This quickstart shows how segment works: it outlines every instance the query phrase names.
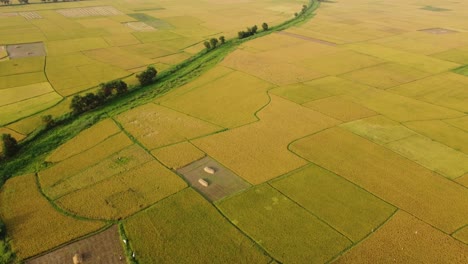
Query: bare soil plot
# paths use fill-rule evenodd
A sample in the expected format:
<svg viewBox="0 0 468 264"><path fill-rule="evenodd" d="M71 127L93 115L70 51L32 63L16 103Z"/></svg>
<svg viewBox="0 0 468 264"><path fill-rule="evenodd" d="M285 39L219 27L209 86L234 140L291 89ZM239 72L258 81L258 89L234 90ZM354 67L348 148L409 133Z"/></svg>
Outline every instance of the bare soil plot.
<svg viewBox="0 0 468 264"><path fill-rule="evenodd" d="M123 248L120 242L120 237L118 231L117 226L112 226L112 227L100 233L76 242L39 257L27 261L26 264L55 264L72 263L72 259L75 254L79 254L83 259L84 263L102 264L113 263L113 264L120 263L125 263L125 260Z"/></svg>
<svg viewBox="0 0 468 264"><path fill-rule="evenodd" d="M36 19L40 19L44 18L38 13L33 11L30 11L26 12L19 12L19 15L27 19L28 20Z"/></svg>
<svg viewBox="0 0 468 264"><path fill-rule="evenodd" d="M334 263L418 263L468 263L468 246L458 241L403 211L399 211L394 215L392 219L374 234L364 241L346 253Z"/></svg>
<svg viewBox="0 0 468 264"><path fill-rule="evenodd" d="M60 9L55 11L66 17L75 18L94 16L108 16L123 15L123 13L115 8L116 7L108 6L102 6L98 7L86 7L80 8Z"/></svg>
<svg viewBox="0 0 468 264"><path fill-rule="evenodd" d="M47 54L46 53L43 42L39 42L37 43L30 43L20 44L8 45L7 44L6 49L10 58L12 59L16 58L31 57L44 56Z"/></svg>
<svg viewBox="0 0 468 264"><path fill-rule="evenodd" d="M228 169L223 166L210 157L205 157L186 166L176 171L181 174L182 174L185 179L196 189L202 193L207 199L213 202L240 191L249 187L251 185ZM204 168L211 168L215 171L214 174L210 174L205 171ZM208 186L204 186L199 182L200 178L208 183Z"/></svg>

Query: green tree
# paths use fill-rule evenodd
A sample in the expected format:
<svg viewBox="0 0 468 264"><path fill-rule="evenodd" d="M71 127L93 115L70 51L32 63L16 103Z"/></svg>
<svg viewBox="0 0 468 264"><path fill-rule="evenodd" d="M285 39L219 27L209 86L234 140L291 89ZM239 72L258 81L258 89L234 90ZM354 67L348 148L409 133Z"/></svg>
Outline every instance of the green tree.
<svg viewBox="0 0 468 264"><path fill-rule="evenodd" d="M224 36L220 36L219 39L220 43L223 44L225 43L225 37Z"/></svg>
<svg viewBox="0 0 468 264"><path fill-rule="evenodd" d="M213 49L216 48L216 47L218 43L218 39L214 38L211 38L210 41L211 46Z"/></svg>
<svg viewBox="0 0 468 264"><path fill-rule="evenodd" d="M211 49L211 45L209 41L206 41L205 40L204 45L207 50L210 50Z"/></svg>
<svg viewBox="0 0 468 264"><path fill-rule="evenodd" d="M3 155L7 158L9 158L15 155L19 149L19 147L16 139L9 134L4 134L2 135Z"/></svg>
<svg viewBox="0 0 468 264"><path fill-rule="evenodd" d="M157 70L153 67L152 66L148 66L146 70L141 73L136 75L137 78L142 86L144 86L148 85L152 83L157 74Z"/></svg>
<svg viewBox="0 0 468 264"><path fill-rule="evenodd" d="M256 34L258 29L257 25L254 25L251 29L251 35L252 35Z"/></svg>
<svg viewBox="0 0 468 264"><path fill-rule="evenodd" d="M266 31L267 31L269 27L267 23L265 21L262 25L263 30Z"/></svg>
<svg viewBox="0 0 468 264"><path fill-rule="evenodd" d="M46 115L41 117L42 121L42 122L45 126L48 130L49 129L55 126L56 125L55 121L52 116L53 115Z"/></svg>

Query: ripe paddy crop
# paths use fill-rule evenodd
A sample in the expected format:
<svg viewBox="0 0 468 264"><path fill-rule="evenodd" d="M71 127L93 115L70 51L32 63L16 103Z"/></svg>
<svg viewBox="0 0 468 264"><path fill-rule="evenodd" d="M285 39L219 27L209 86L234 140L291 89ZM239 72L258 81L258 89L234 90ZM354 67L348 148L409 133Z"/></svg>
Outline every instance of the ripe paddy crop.
<svg viewBox="0 0 468 264"><path fill-rule="evenodd" d="M154 150L150 153L157 159L169 168L176 169L180 168L190 163L199 159L203 158L206 154L204 153L189 142L183 142Z"/></svg>

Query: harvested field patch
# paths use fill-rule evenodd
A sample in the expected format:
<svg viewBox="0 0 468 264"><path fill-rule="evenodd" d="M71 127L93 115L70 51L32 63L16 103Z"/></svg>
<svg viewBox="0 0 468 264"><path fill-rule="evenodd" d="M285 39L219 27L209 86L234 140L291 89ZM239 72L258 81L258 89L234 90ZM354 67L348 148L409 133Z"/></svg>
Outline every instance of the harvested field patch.
<svg viewBox="0 0 468 264"><path fill-rule="evenodd" d="M133 142L122 132L107 138L101 142L86 150L77 155L72 156L39 173L39 178L42 187L46 193L51 188L63 179L69 177L78 173L108 157L114 153L119 151L133 144Z"/></svg>
<svg viewBox="0 0 468 264"><path fill-rule="evenodd" d="M94 16L110 16L123 15L123 13L119 11L119 10L112 6L101 6L97 7L83 7L79 8L59 9L55 11L66 17L73 18L89 17Z"/></svg>
<svg viewBox="0 0 468 264"><path fill-rule="evenodd" d="M276 96L271 96L271 103L257 114L261 121L199 139L193 140L192 143L238 175L252 184L259 184L307 164L304 160L289 152L287 146L293 140L329 127L336 125L339 121Z"/></svg>
<svg viewBox="0 0 468 264"><path fill-rule="evenodd" d="M315 165L310 166L279 180L271 182L271 185L285 195L296 202L355 242L359 241L370 233L392 215L396 208L383 201L364 190L331 172L319 167Z"/></svg>
<svg viewBox="0 0 468 264"><path fill-rule="evenodd" d="M468 218L468 200L467 189L397 154L392 151L344 130L339 128L332 128L297 141L291 145L291 150L314 163L338 174L386 201L406 211L432 225L446 232L450 233L467 224Z"/></svg>
<svg viewBox="0 0 468 264"><path fill-rule="evenodd" d="M145 32L156 31L156 29L147 24L143 22L128 22L124 24L126 25L126 26L136 31Z"/></svg>
<svg viewBox="0 0 468 264"><path fill-rule="evenodd" d="M150 103L133 109L117 116L117 120L123 125L123 127L148 149L152 149L184 141L204 135L210 134L220 130L221 128L217 126L170 109Z"/></svg>
<svg viewBox="0 0 468 264"><path fill-rule="evenodd" d="M437 105L442 106L462 112L468 112L468 106L466 103L468 100L468 90L465 88L468 87L468 78L449 72L432 76L406 84L394 87L390 91L404 96L431 103Z"/></svg>
<svg viewBox="0 0 468 264"><path fill-rule="evenodd" d="M382 145L391 142L405 138L416 134L415 132L409 129L397 122L391 120L383 116L377 116L358 120L340 125L342 127L358 135L368 139Z"/></svg>
<svg viewBox="0 0 468 264"><path fill-rule="evenodd" d="M271 86L269 83L241 72L236 71L216 79L208 83L191 90L177 97L162 102L163 105L191 115L192 116L211 122L223 127L237 127L257 120L253 113L269 102L267 91Z"/></svg>
<svg viewBox="0 0 468 264"><path fill-rule="evenodd" d="M42 83L39 83L16 87L4 89L0 89L0 107L3 106L17 103L18 102L39 96L49 93L54 92L54 90L47 81Z"/></svg>
<svg viewBox="0 0 468 264"><path fill-rule="evenodd" d="M302 63L315 71L324 73L328 75L336 75L361 69L384 63L384 60L373 57L363 54L348 50L344 50L338 52L321 56L315 57L309 59L305 59Z"/></svg>
<svg viewBox="0 0 468 264"><path fill-rule="evenodd" d="M278 85L283 85L302 82L318 78L323 76L323 74L316 72L310 70L292 63L288 63L275 59L269 58L265 55L261 56L260 55L240 50L237 50L230 54L222 61L221 65L232 68L239 71L247 73L262 79Z"/></svg>
<svg viewBox="0 0 468 264"><path fill-rule="evenodd" d="M340 77L365 84L376 88L383 89L387 89L401 84L406 83L429 76L429 74L425 72L409 67L402 65L391 63L383 64L372 67L367 68L358 70L348 73L341 75Z"/></svg>
<svg viewBox="0 0 468 264"><path fill-rule="evenodd" d="M245 232L269 252L276 259L285 263L324 263L347 247L352 243L349 240L270 186L265 184L253 188L238 195L222 201L217 205L226 216L238 227Z"/></svg>
<svg viewBox="0 0 468 264"><path fill-rule="evenodd" d="M386 146L401 155L420 164L425 167L438 173L446 177L453 179L461 176L468 172L468 155L462 153L430 139L426 137L418 135L408 137L387 144Z"/></svg>
<svg viewBox="0 0 468 264"><path fill-rule="evenodd" d="M377 113L365 107L355 103L349 100L342 96L334 96L320 99L303 104L303 106L310 108L339 120L346 122L354 120L368 117L377 115Z"/></svg>
<svg viewBox="0 0 468 264"><path fill-rule="evenodd" d="M190 183L192 187L196 189L209 200L213 202L217 201L240 191L250 187L250 184L249 184L229 170L211 158L209 157L205 157L177 170L178 173L182 174L185 179ZM211 169L215 172L212 175L205 170L207 169ZM208 184L208 186L204 186L200 183L200 179Z"/></svg>
<svg viewBox="0 0 468 264"><path fill-rule="evenodd" d="M468 154L468 133L458 128L448 124L445 122L437 120L431 121L416 121L405 123L404 125L420 134L446 145L458 151L465 152L463 153Z"/></svg>
<svg viewBox="0 0 468 264"><path fill-rule="evenodd" d="M10 58L13 59L27 57L39 57L46 56L46 52L44 46L45 45L41 42L37 43L29 43L10 45L6 45L6 49Z"/></svg>
<svg viewBox="0 0 468 264"><path fill-rule="evenodd" d="M181 190L187 186L185 182L175 174L156 161L150 161L130 170L125 171L119 174L84 188L79 189L64 196L55 201L57 205L75 214L91 218L115 220L127 217L158 201L171 195Z"/></svg>
<svg viewBox="0 0 468 264"><path fill-rule="evenodd" d="M468 249L467 245L460 242L403 211L398 211L387 223L367 239L351 249L333 263L401 263L405 262L418 263L466 263L468 260L466 253Z"/></svg>
<svg viewBox="0 0 468 264"><path fill-rule="evenodd" d="M37 188L35 176L32 174L12 178L5 183L0 192L0 200L2 205L0 208L0 216L6 225L13 249L21 260L22 259L33 256L51 249L104 227L105 223L97 221L92 221L78 220L58 212L40 193Z"/></svg>
<svg viewBox="0 0 468 264"><path fill-rule="evenodd" d="M124 227L132 247L136 252L136 258L141 263L169 263L175 261L179 263L224 263L228 262L243 263L268 263L271 259L255 245L250 239L243 235L220 215L215 208L192 189L188 188L160 202L150 208L125 221Z"/></svg>
<svg viewBox="0 0 468 264"><path fill-rule="evenodd" d="M29 11L25 12L19 12L19 15L27 19L28 20L38 19L42 19L43 18L39 13L32 11Z"/></svg>
<svg viewBox="0 0 468 264"><path fill-rule="evenodd" d="M154 159L152 158L153 157L137 145L132 145L124 149L115 153L93 165L88 167L77 173L61 179L45 191L46 194L50 199L55 200L70 193L79 191L79 190L90 187L95 184L117 176L117 175L125 173Z"/></svg>
<svg viewBox="0 0 468 264"><path fill-rule="evenodd" d="M125 254L121 244L117 226L113 226L105 231L87 238L78 241L51 252L45 255L27 261L26 264L62 264L71 262L74 255L78 253L82 256L85 263L121 263L120 257L124 258Z"/></svg>
<svg viewBox="0 0 468 264"><path fill-rule="evenodd" d="M120 132L120 128L110 119L106 119L87 129L83 131L72 139L57 148L47 159L47 161L52 162L59 162L69 158L73 156L83 152L95 146L111 136L116 134Z"/></svg>
<svg viewBox="0 0 468 264"><path fill-rule="evenodd" d="M177 144L153 150L151 153L157 159L169 168L176 169L180 168L190 163L203 158L206 154L204 153L189 142L176 143Z"/></svg>

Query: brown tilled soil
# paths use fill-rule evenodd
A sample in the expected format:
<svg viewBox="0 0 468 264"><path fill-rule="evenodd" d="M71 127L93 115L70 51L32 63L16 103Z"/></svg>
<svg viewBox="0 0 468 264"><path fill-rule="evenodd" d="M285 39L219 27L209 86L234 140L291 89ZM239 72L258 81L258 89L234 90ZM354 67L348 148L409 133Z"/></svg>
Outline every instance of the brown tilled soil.
<svg viewBox="0 0 468 264"><path fill-rule="evenodd" d="M89 263L98 264L111 264L126 263L123 248L120 242L120 235L119 237L117 226L112 226L112 227L98 234L73 243L58 249L45 255L26 261L26 264L60 264L73 263L73 256L77 253L81 255L83 259L83 264Z"/></svg>
<svg viewBox="0 0 468 264"><path fill-rule="evenodd" d="M246 182L241 178L214 160L210 157L205 157L186 166L177 170L186 180L190 182L190 185L199 191L209 200L213 202L223 198L246 188L250 187L250 184ZM204 171L204 167L209 167L215 170L215 174L210 174ZM203 179L209 183L208 187L203 186L199 183L199 179Z"/></svg>
<svg viewBox="0 0 468 264"><path fill-rule="evenodd" d="M15 44L11 45L7 45L6 49L7 49L8 54L11 59L17 58L30 57L44 56L47 54L46 53L43 42L39 42L37 43Z"/></svg>

